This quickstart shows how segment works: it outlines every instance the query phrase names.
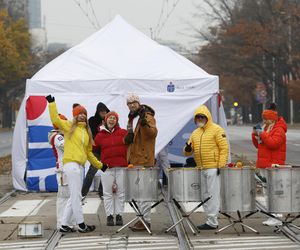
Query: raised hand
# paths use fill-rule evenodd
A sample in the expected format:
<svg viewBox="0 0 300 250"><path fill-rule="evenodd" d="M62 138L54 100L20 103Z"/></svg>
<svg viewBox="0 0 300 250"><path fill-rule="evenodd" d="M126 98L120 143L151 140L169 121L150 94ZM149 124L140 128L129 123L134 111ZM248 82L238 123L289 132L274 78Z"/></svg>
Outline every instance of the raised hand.
<svg viewBox="0 0 300 250"><path fill-rule="evenodd" d="M55 100L54 96L49 95L45 97L49 104L50 103L55 101Z"/></svg>

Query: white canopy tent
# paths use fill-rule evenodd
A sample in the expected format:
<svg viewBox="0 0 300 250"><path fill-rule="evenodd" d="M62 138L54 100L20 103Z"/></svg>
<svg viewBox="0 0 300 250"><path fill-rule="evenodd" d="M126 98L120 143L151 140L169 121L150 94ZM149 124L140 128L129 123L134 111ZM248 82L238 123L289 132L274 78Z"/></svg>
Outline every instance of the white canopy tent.
<svg viewBox="0 0 300 250"><path fill-rule="evenodd" d="M101 101L120 115L120 127L126 127L128 109L126 105L126 95L132 91L140 96L141 102L153 107L156 112L156 120L159 133L156 142L156 152L160 151L187 123L191 118L195 109L213 97L217 97L219 90L218 77L209 74L188 60L167 47L160 45L130 25L118 15L110 23L78 45L70 49L49 63L27 81L25 97L22 103L15 127L12 152L13 170L13 186L19 190L28 190L24 178L25 173L29 176L40 176L41 172L46 173L45 167L41 166L42 171L38 169L30 171L27 166L28 162L28 149L50 148L46 141L27 141L27 127L51 126L47 106L34 118L28 119L28 109L26 115L26 101L31 96L44 96L51 94L55 96L59 112L71 118L73 103L80 103L88 109L88 116L92 116L95 112L97 103ZM213 114L216 118L216 113L220 112L220 117L225 117L222 105L220 111L215 110Z"/></svg>

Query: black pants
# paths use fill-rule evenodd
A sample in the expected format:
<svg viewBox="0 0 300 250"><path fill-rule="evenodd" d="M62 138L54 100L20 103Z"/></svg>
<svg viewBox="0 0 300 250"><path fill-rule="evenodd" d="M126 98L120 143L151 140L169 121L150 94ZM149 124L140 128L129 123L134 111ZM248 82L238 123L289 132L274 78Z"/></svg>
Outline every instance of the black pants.
<svg viewBox="0 0 300 250"><path fill-rule="evenodd" d="M82 194L82 196L86 196L88 193L93 180L96 173L97 173L98 169L91 165L90 165L89 169L84 180L81 192ZM100 196L103 196L103 187L101 181L100 179L100 181L98 191ZM100 159L100 157L99 153L97 153L93 152L97 159Z"/></svg>

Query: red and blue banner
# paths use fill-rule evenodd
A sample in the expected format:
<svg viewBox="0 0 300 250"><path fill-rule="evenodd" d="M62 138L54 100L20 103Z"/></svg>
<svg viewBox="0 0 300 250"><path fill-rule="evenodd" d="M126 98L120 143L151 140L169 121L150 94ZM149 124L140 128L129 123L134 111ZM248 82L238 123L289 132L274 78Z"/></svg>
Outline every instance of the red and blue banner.
<svg viewBox="0 0 300 250"><path fill-rule="evenodd" d="M56 160L51 146L48 142L48 132L54 128L48 124L51 124L48 111L47 102L44 96L31 96L27 99L26 104L27 130L27 138L28 144L27 156L26 177L25 175L27 189L30 191L57 191L57 184L55 170Z"/></svg>

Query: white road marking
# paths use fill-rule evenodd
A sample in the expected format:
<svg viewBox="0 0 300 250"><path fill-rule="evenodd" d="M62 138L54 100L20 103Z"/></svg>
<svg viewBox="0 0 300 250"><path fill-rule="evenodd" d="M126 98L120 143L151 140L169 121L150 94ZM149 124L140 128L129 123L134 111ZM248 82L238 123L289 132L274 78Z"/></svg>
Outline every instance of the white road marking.
<svg viewBox="0 0 300 250"><path fill-rule="evenodd" d="M200 202L188 202L186 203L180 203L180 206L181 204L184 208L186 212L189 212L195 208ZM204 212L203 206L201 206L201 207L195 210L194 212Z"/></svg>
<svg viewBox="0 0 300 250"><path fill-rule="evenodd" d="M17 201L8 209L0 214L0 217L21 217L31 215L35 215L39 212L40 208L50 201L51 200L45 199L47 200L21 200Z"/></svg>
<svg viewBox="0 0 300 250"><path fill-rule="evenodd" d="M98 198L86 198L86 200L84 201L86 201L84 206L83 207L83 213L86 214L97 214L98 209L101 203L101 200Z"/></svg>

